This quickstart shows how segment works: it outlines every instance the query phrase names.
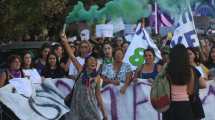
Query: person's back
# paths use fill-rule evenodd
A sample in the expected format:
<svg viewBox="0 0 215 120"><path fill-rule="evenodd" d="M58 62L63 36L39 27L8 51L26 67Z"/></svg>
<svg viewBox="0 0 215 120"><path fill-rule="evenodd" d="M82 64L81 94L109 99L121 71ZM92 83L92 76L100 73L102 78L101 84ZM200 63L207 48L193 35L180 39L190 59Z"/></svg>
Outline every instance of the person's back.
<svg viewBox="0 0 215 120"><path fill-rule="evenodd" d="M168 75L170 80L171 86L171 104L169 110L164 113L163 114L163 120L193 120L193 116L191 108L189 101L189 95L188 95L190 87L189 86L190 82L191 83L192 76L191 74L192 70L190 65L189 62L188 54L186 48L182 45L176 45L175 47L171 49L170 56L170 62L168 63L167 72Z"/></svg>

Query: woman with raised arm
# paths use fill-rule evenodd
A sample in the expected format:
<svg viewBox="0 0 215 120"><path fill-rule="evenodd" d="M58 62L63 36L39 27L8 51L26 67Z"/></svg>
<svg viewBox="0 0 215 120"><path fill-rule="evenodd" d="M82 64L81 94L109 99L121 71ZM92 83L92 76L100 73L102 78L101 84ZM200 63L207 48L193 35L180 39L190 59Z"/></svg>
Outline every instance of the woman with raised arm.
<svg viewBox="0 0 215 120"><path fill-rule="evenodd" d="M69 106L71 107L71 111L66 114L65 117L66 120L101 120L98 107L101 111L103 115L103 120L108 120L107 115L105 112L101 95L100 89L101 83L101 79L97 71L96 72L97 65L97 61L95 57L92 54L87 56L85 59L85 64L84 62L83 68L79 63L74 55L74 50L70 48L66 37L65 34L61 34L61 39L63 43L64 47L65 47L69 55L69 56L76 67L79 73L79 74L75 82L72 92L65 98L71 98L69 102Z"/></svg>

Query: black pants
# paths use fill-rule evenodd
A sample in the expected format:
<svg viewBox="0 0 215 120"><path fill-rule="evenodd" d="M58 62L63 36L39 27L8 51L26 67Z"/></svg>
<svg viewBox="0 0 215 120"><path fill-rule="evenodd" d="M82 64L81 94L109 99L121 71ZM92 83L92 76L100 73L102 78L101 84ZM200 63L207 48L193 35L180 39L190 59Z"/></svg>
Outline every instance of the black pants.
<svg viewBox="0 0 215 120"><path fill-rule="evenodd" d="M201 100L198 95L195 99L196 100L190 100L191 105L195 120L199 120L205 117L205 115L204 110L202 105Z"/></svg>
<svg viewBox="0 0 215 120"><path fill-rule="evenodd" d="M170 107L169 110L164 113L163 114L163 120L194 120L192 111L191 106L189 101L181 101L179 102L172 102Z"/></svg>

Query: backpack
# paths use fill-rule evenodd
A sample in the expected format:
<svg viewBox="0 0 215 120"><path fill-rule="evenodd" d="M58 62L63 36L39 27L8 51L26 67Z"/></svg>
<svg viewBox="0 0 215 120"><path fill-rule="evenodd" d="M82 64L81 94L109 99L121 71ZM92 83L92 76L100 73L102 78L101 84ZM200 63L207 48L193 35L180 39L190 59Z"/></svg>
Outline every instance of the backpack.
<svg viewBox="0 0 215 120"><path fill-rule="evenodd" d="M151 89L150 96L151 103L155 110L159 112L166 112L170 107L171 100L171 96L170 94L171 90L169 78L166 72L166 65L165 65L161 72L158 75L154 81L153 81Z"/></svg>

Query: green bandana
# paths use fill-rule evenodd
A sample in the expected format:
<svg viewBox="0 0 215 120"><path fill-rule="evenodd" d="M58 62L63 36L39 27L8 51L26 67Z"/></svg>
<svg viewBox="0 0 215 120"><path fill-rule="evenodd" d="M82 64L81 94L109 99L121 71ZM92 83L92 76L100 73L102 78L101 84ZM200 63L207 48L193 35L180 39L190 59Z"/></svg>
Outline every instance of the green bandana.
<svg viewBox="0 0 215 120"><path fill-rule="evenodd" d="M113 62L113 58L105 58L104 57L103 64L112 64Z"/></svg>

